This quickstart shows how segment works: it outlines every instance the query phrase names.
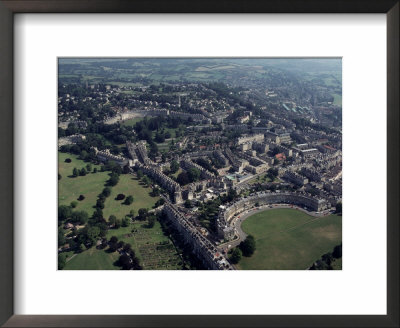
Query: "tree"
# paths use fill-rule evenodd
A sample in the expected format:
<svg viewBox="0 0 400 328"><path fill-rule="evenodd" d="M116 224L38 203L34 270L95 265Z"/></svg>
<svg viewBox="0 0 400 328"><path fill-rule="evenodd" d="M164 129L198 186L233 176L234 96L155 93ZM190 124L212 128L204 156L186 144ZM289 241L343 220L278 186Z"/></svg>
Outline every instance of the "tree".
<svg viewBox="0 0 400 328"><path fill-rule="evenodd" d="M68 206L64 205L60 205L58 208L58 219L61 220L65 220L71 216L72 212L71 208Z"/></svg>
<svg viewBox="0 0 400 328"><path fill-rule="evenodd" d="M110 225L115 225L117 219L115 215L110 215L109 219L108 221Z"/></svg>
<svg viewBox="0 0 400 328"><path fill-rule="evenodd" d="M110 186L114 186L118 184L119 180L119 175L117 173L113 172L112 174L111 172L110 179L109 178L108 183Z"/></svg>
<svg viewBox="0 0 400 328"><path fill-rule="evenodd" d="M119 229L121 227L121 223L122 224L120 219L116 219L115 226L116 229Z"/></svg>
<svg viewBox="0 0 400 328"><path fill-rule="evenodd" d="M236 247L237 248L234 248L230 257L230 259L233 264L237 264L241 260L242 254L241 250L240 249Z"/></svg>
<svg viewBox="0 0 400 328"><path fill-rule="evenodd" d="M190 168L188 171L188 175L190 182L194 182L199 180L201 173L199 169L195 168Z"/></svg>
<svg viewBox="0 0 400 328"><path fill-rule="evenodd" d="M93 168L93 173L97 173L97 168L95 168L97 167Z"/></svg>
<svg viewBox="0 0 400 328"><path fill-rule="evenodd" d="M62 177L59 173L58 176L58 180L61 180Z"/></svg>
<svg viewBox="0 0 400 328"><path fill-rule="evenodd" d="M129 226L129 225L131 221L132 220L128 217L126 217L122 219L122 227L126 227Z"/></svg>
<svg viewBox="0 0 400 328"><path fill-rule="evenodd" d="M139 169L136 174L137 174L138 179L141 179L143 176L144 175L142 170Z"/></svg>
<svg viewBox="0 0 400 328"><path fill-rule="evenodd" d="M121 193L116 196L116 200L121 200L125 199L125 195Z"/></svg>
<svg viewBox="0 0 400 328"><path fill-rule="evenodd" d="M66 261L66 254L59 254L58 257L58 269L61 270L65 267Z"/></svg>
<svg viewBox="0 0 400 328"><path fill-rule="evenodd" d="M117 165L112 168L112 172L117 174L119 175L123 173L121 172L123 172L121 167L118 165Z"/></svg>
<svg viewBox="0 0 400 328"><path fill-rule="evenodd" d="M246 241L242 241L239 246L244 256L249 257L253 254L256 248L255 240L253 236L252 235L248 235L245 240Z"/></svg>
<svg viewBox="0 0 400 328"><path fill-rule="evenodd" d="M88 156L88 153L84 150L82 150L80 154L80 157L82 160L86 160Z"/></svg>
<svg viewBox="0 0 400 328"><path fill-rule="evenodd" d="M77 223L86 224L89 216L87 212L83 211L74 211L71 216L71 221L75 223Z"/></svg>
<svg viewBox="0 0 400 328"><path fill-rule="evenodd" d="M165 140L165 135L162 133L156 133L154 140L158 143L163 143Z"/></svg>
<svg viewBox="0 0 400 328"><path fill-rule="evenodd" d="M87 173L85 168L83 168L79 171L79 175L81 176L85 176Z"/></svg>
<svg viewBox="0 0 400 328"><path fill-rule="evenodd" d="M78 253L79 253L83 252L85 248L84 247L83 243L79 243L79 244L77 248Z"/></svg>
<svg viewBox="0 0 400 328"><path fill-rule="evenodd" d="M77 168L74 168L73 171L73 176L76 177L79 175L79 172Z"/></svg>
<svg viewBox="0 0 400 328"><path fill-rule="evenodd" d="M129 213L129 214L133 219L135 216L135 210L133 209L131 209Z"/></svg>
<svg viewBox="0 0 400 328"><path fill-rule="evenodd" d="M81 201L85 199L85 196L84 195L80 195L78 198L78 201Z"/></svg>
<svg viewBox="0 0 400 328"><path fill-rule="evenodd" d="M93 245L95 242L97 237L99 236L100 232L100 228L96 226L92 226L92 227L87 228L87 237L90 244Z"/></svg>
<svg viewBox="0 0 400 328"><path fill-rule="evenodd" d="M64 231L62 227L59 227L58 232L58 246L61 246L65 244L66 240L64 233Z"/></svg>
<svg viewBox="0 0 400 328"><path fill-rule="evenodd" d="M98 221L98 222L103 220L103 212L101 208L97 207L96 207L94 212L92 216L93 220Z"/></svg>
<svg viewBox="0 0 400 328"><path fill-rule="evenodd" d="M70 207L73 208L77 208L75 207L79 204L78 203L77 201L73 201L70 203Z"/></svg>
<svg viewBox="0 0 400 328"><path fill-rule="evenodd" d="M66 158L64 162L66 163L70 163L73 161L69 158Z"/></svg>
<svg viewBox="0 0 400 328"><path fill-rule="evenodd" d="M151 195L152 197L156 197L160 195L160 189L156 187L152 189Z"/></svg>
<svg viewBox="0 0 400 328"><path fill-rule="evenodd" d="M126 243L123 248L124 251L127 252L131 252L129 251L133 252L131 249L131 244L127 243Z"/></svg>
<svg viewBox="0 0 400 328"><path fill-rule="evenodd" d="M139 208L138 215L141 220L145 220L147 216L148 212L149 211L145 208L141 208L140 210Z"/></svg>
<svg viewBox="0 0 400 328"><path fill-rule="evenodd" d="M130 169L128 165L125 165L123 168L123 174L129 174L131 170Z"/></svg>
<svg viewBox="0 0 400 328"><path fill-rule="evenodd" d="M116 236L112 236L109 241L109 242L113 244L118 242L118 238Z"/></svg>
<svg viewBox="0 0 400 328"><path fill-rule="evenodd" d="M332 254L333 258L337 259L342 257L342 244L335 246Z"/></svg>
<svg viewBox="0 0 400 328"><path fill-rule="evenodd" d="M147 227L150 228L154 227L156 219L154 215L151 215L147 218L148 222Z"/></svg>
<svg viewBox="0 0 400 328"><path fill-rule="evenodd" d="M342 202L338 202L336 205L336 211L334 211L338 214L342 214Z"/></svg>
<svg viewBox="0 0 400 328"><path fill-rule="evenodd" d="M119 266L121 266L123 270L131 270L133 267L130 256L126 255L128 254L124 254L122 255L121 255L118 261Z"/></svg>
<svg viewBox="0 0 400 328"><path fill-rule="evenodd" d="M129 195L125 200L124 204L127 205L128 205L132 204L134 199L133 200L133 196Z"/></svg>
<svg viewBox="0 0 400 328"><path fill-rule="evenodd" d="M181 172L177 177L177 182L182 186L189 184L190 182L188 175L186 172Z"/></svg>
<svg viewBox="0 0 400 328"><path fill-rule="evenodd" d="M164 204L165 203L164 199L161 198L156 202L154 207L156 208Z"/></svg>
<svg viewBox="0 0 400 328"><path fill-rule="evenodd" d="M111 193L111 190L113 190L109 187L105 187L102 192L102 195L106 196L104 197L109 197Z"/></svg>
<svg viewBox="0 0 400 328"><path fill-rule="evenodd" d="M147 176L143 176L142 179L141 179L144 184L144 185L148 186L150 184L150 180Z"/></svg>
<svg viewBox="0 0 400 328"><path fill-rule="evenodd" d="M272 181L276 180L275 179L278 175L278 169L276 168L270 168L267 172L267 174L268 178Z"/></svg>
<svg viewBox="0 0 400 328"><path fill-rule="evenodd" d="M92 170L92 166L89 162L86 166L87 172L90 172Z"/></svg>
<svg viewBox="0 0 400 328"><path fill-rule="evenodd" d="M173 160L170 165L170 170L172 174L176 173L179 169L179 167L180 167L178 162L175 160Z"/></svg>
<svg viewBox="0 0 400 328"><path fill-rule="evenodd" d="M96 207L102 209L104 209L104 200L102 199L97 199L96 203Z"/></svg>

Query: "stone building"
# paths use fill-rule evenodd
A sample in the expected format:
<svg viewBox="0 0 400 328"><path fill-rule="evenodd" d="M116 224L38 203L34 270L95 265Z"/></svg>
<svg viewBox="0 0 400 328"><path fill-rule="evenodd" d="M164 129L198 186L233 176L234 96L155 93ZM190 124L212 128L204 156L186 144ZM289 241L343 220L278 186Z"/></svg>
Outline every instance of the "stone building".
<svg viewBox="0 0 400 328"><path fill-rule="evenodd" d="M99 151L95 146L94 148L95 152L98 159L103 162L109 161L113 161L117 163L118 165L123 166L124 166L130 163L128 159L118 155L111 154L109 149L103 150L104 151Z"/></svg>
<svg viewBox="0 0 400 328"><path fill-rule="evenodd" d="M239 145L250 142L263 142L264 140L264 134L255 134L251 135L248 135L240 137L237 140L237 144Z"/></svg>
<svg viewBox="0 0 400 328"><path fill-rule="evenodd" d="M286 171L283 177L290 182L296 185L301 186L302 186L308 183L308 179L296 173L297 172Z"/></svg>
<svg viewBox="0 0 400 328"><path fill-rule="evenodd" d="M180 185L176 182L163 173L158 167L147 165L143 165L139 163L136 163L137 167L142 170L144 174L148 175L152 178L158 183L172 195L175 203L181 203L182 201L182 197Z"/></svg>
<svg viewBox="0 0 400 328"><path fill-rule="evenodd" d="M192 168L194 168L198 169L201 173L201 179L207 179L205 180L215 179L216 177L215 175L196 163L192 162L189 157L186 157L182 159L181 158L180 165L183 169L188 170Z"/></svg>
<svg viewBox="0 0 400 328"><path fill-rule="evenodd" d="M281 204L279 203L296 205L314 211L321 211L327 208L329 205L325 199L314 197L310 195L299 193L286 192L282 193L276 192L277 193L267 192L258 192L240 200L229 204L223 209L220 212L218 218L222 221L230 222L234 216L244 211L253 208L257 204L259 206L273 204Z"/></svg>
<svg viewBox="0 0 400 328"><path fill-rule="evenodd" d="M224 256L218 252L218 251L215 247L183 214L181 214L177 207L167 202L164 206L163 210L171 224L178 230L185 243L190 244L193 248L193 252L201 261L206 268L213 270L233 270L233 268Z"/></svg>

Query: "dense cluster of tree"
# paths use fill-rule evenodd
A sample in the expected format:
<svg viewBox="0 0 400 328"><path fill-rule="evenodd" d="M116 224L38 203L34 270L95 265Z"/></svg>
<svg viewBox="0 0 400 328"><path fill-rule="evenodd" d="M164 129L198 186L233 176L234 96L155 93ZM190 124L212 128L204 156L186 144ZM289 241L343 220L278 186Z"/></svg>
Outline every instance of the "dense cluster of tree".
<svg viewBox="0 0 400 328"><path fill-rule="evenodd" d="M217 171L209 161L203 158L199 158L195 160L195 162L207 170L215 174L215 175L219 175Z"/></svg>
<svg viewBox="0 0 400 328"><path fill-rule="evenodd" d="M181 172L178 176L177 178L177 182L181 185L183 186L193 182L199 181L201 173L199 169L195 168L190 168L189 170Z"/></svg>
<svg viewBox="0 0 400 328"><path fill-rule="evenodd" d="M240 243L239 246L239 247L242 252L243 256L249 257L253 254L256 249L256 243L254 238L252 235L248 235L245 240Z"/></svg>
<svg viewBox="0 0 400 328"><path fill-rule="evenodd" d="M309 269L310 270L331 270L333 269L332 264L336 259L340 259L342 256L342 244L341 244L334 247L333 252L329 252L323 255L322 255L321 259L317 260Z"/></svg>
<svg viewBox="0 0 400 328"><path fill-rule="evenodd" d="M232 251L229 258L232 263L235 264L239 263L242 257L242 252L239 247L238 249L237 247L232 250Z"/></svg>
<svg viewBox="0 0 400 328"><path fill-rule="evenodd" d="M269 168L267 172L267 177L272 181L274 181L278 176L278 169L276 168Z"/></svg>
<svg viewBox="0 0 400 328"><path fill-rule="evenodd" d="M335 213L341 215L342 213L342 202L338 202L336 205Z"/></svg>
<svg viewBox="0 0 400 328"><path fill-rule="evenodd" d="M121 254L119 258L115 264L120 267L124 270L141 270L142 268L140 265L139 259L135 256L135 252L132 249L130 244L122 241L118 241L118 237L112 236L108 243L109 247L108 251L113 252L117 251Z"/></svg>

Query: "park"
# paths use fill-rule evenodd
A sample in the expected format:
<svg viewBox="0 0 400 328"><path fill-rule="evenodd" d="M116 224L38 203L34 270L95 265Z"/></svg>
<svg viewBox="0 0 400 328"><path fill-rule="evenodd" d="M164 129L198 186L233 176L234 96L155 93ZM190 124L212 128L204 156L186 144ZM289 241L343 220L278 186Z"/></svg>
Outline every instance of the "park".
<svg viewBox="0 0 400 328"><path fill-rule="evenodd" d="M251 257L242 257L237 267L244 270L303 270L307 269L324 254L332 251L335 246L341 243L342 239L342 217L334 214L322 217L315 217L296 209L289 208L287 209L275 209L265 210L252 215L242 222L241 228L247 234L254 236L256 243L256 249L254 253ZM336 270L342 267L335 266Z"/></svg>
<svg viewBox="0 0 400 328"><path fill-rule="evenodd" d="M107 184L110 172L101 170L101 166L92 164L89 171L87 167L87 163L74 154L59 152L59 173L61 177L59 181L59 204L68 206L73 202L75 211L85 211L91 216L94 212L97 198ZM116 236L118 240L131 245L143 269L181 269L183 265L182 261L173 243L164 233L159 222L155 222L154 226L150 227L147 221L135 221L130 223L125 227L114 228L107 231L106 239ZM113 215L120 220L129 215L132 210L137 214L140 208L151 210L160 198L149 195L152 189L141 181L133 174L121 174L118 183L111 188L111 192L104 202L103 214L106 219ZM80 252L65 251L66 261L65 270L120 270L116 263L119 257L118 252L110 252L108 248L91 247ZM128 205L122 200L117 199L120 194L127 195L133 195L133 203ZM75 167L80 171L84 167L88 172L83 176L74 177L72 172ZM70 233L69 229L65 231L65 237ZM78 225L78 230L84 227ZM81 194L84 198L80 199Z"/></svg>

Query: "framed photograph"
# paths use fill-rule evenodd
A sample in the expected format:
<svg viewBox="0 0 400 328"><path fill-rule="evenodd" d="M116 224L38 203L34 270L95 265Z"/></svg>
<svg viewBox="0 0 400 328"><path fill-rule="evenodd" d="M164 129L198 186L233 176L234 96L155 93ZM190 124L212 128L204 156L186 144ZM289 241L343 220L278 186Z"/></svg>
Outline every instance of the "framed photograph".
<svg viewBox="0 0 400 328"><path fill-rule="evenodd" d="M399 121L399 5L398 1L307 2L291 1L208 3L113 1L72 2L68 1L4 1L0 1L1 42L1 169L3 217L0 221L1 276L0 321L5 327L30 326L205 326L350 326L399 327L398 255Z"/></svg>

